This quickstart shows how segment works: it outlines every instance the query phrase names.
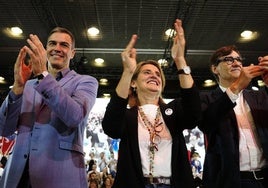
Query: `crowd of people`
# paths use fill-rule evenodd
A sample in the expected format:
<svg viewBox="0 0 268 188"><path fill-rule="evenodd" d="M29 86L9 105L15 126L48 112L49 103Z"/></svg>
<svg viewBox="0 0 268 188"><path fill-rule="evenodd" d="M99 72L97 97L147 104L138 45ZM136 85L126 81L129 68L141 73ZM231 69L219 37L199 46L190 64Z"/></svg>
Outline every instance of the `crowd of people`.
<svg viewBox="0 0 268 188"><path fill-rule="evenodd" d="M0 182L0 188L57 188L67 188L71 187L80 188L94 187L137 188L192 188L196 187L215 188L268 188L268 55L256 58L256 63L244 67L242 55L234 45L221 47L212 54L210 69L215 76L219 86L214 91L200 92L195 84L185 57L185 46L186 42L181 20L176 19L174 24L175 34L171 51L171 55L176 66L178 77L178 89L181 95L166 104L161 96L165 86L165 76L161 67L155 60L144 60L137 63L137 51L135 47L139 37L134 34L121 54L123 70L121 77L107 106L102 121L102 133L116 140L120 140L117 161L111 152L108 159L103 151L97 157L90 153L90 159L85 163L83 145L84 133L87 129L88 117L96 99L98 87L98 82L94 77L87 75L81 75L70 69L69 64L75 53L75 40L73 34L66 28L57 27L50 32L45 49L37 35L31 34L27 40L28 45L21 48L14 66L14 84L0 108L0 136L9 136L16 132L16 141L11 154L8 158ZM186 129L192 129L197 126L204 133L206 150L204 166L200 167L199 154L193 151L189 157L183 132ZM266 86L257 91L247 89L251 82L255 77L261 77ZM95 132L89 133L93 137ZM90 146L103 142L94 143Z"/></svg>
<svg viewBox="0 0 268 188"><path fill-rule="evenodd" d="M88 178L89 188L108 188L112 186L116 175L116 171L117 159L115 159L114 154L113 152L110 152L109 156L105 155L105 152L102 152L97 155L93 152L88 155L90 155L90 159L86 162L86 169Z"/></svg>

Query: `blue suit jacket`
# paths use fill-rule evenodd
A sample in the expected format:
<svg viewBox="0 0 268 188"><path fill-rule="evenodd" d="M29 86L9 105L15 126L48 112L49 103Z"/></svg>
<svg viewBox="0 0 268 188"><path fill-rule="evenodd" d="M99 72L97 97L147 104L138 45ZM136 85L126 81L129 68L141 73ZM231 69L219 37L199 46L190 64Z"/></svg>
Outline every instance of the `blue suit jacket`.
<svg viewBox="0 0 268 188"><path fill-rule="evenodd" d="M16 143L13 149L13 152L9 159L0 183L0 188L16 188L24 169L27 159L29 159L29 171L32 187L45 188L66 188L70 187L83 188L88 187L85 167L83 147L83 136L84 130L87 124L87 117L95 102L97 92L98 84L96 79L90 76L80 75L73 71L69 71L58 83L49 73L40 83L35 79L27 81L23 94L15 101L10 101L10 96L7 97L3 103L0 110L0 135L7 136L17 131Z"/></svg>
<svg viewBox="0 0 268 188"><path fill-rule="evenodd" d="M224 93L218 88L212 92L202 93L201 98L203 114L203 122L200 128L207 136L208 143L207 148L204 166L203 180L206 188L239 188L240 186L239 148L239 133L235 114L233 109L236 104L231 101L225 91ZM267 91L264 89L260 91L246 90L243 91L243 95L249 106L254 120L257 132L265 158L268 160L268 96Z"/></svg>

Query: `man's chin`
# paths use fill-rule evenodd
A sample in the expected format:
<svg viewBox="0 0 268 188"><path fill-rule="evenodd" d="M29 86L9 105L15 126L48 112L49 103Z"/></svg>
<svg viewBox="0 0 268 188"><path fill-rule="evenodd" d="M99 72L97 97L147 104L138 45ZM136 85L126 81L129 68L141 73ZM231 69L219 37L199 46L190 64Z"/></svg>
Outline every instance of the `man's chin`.
<svg viewBox="0 0 268 188"><path fill-rule="evenodd" d="M53 61L52 62L51 60L50 65L53 69L62 69L62 68L64 64L63 62Z"/></svg>
<svg viewBox="0 0 268 188"><path fill-rule="evenodd" d="M231 71L231 73L233 76L237 76L237 77L241 74L241 70L233 70L235 71Z"/></svg>

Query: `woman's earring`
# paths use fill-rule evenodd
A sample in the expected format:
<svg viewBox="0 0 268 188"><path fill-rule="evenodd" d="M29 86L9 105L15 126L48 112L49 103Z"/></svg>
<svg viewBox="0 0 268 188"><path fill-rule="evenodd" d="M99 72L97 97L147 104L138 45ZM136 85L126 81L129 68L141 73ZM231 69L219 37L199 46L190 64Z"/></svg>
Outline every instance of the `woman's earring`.
<svg viewBox="0 0 268 188"><path fill-rule="evenodd" d="M133 92L136 92L136 87L133 87Z"/></svg>

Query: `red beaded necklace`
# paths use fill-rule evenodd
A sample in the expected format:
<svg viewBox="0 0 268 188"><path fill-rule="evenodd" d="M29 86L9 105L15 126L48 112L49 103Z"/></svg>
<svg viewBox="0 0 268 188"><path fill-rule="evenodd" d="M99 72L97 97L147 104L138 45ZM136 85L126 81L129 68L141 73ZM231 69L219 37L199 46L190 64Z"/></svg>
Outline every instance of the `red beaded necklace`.
<svg viewBox="0 0 268 188"><path fill-rule="evenodd" d="M163 128L161 125L163 124L162 120L160 123L161 116L161 112L159 107L158 106L156 116L154 120L154 124L151 123L148 119L141 107L139 107L138 110L141 118L145 126L149 133L150 139L150 143L148 148L149 152L150 160L150 168L149 166L150 174L148 174L152 177L154 166L154 162L155 150L158 151L158 145L161 141L161 138L159 134L163 129Z"/></svg>

